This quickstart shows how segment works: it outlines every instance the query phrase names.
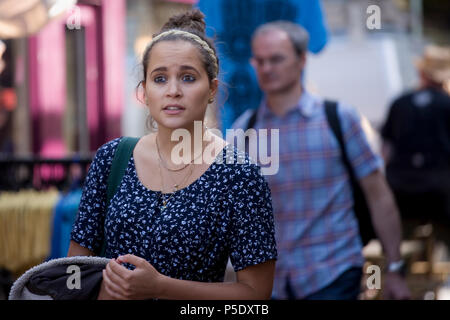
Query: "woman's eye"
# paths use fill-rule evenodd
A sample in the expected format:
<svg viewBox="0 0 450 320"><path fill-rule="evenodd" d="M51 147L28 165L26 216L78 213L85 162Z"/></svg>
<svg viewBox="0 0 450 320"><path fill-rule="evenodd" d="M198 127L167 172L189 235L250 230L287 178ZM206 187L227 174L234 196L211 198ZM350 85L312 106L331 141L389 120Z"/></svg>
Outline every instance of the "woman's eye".
<svg viewBox="0 0 450 320"><path fill-rule="evenodd" d="M156 83L160 83L165 82L165 77L163 76L157 76L154 78L154 82Z"/></svg>
<svg viewBox="0 0 450 320"><path fill-rule="evenodd" d="M182 80L188 82L192 82L196 80L194 76L190 75L184 75L182 78Z"/></svg>

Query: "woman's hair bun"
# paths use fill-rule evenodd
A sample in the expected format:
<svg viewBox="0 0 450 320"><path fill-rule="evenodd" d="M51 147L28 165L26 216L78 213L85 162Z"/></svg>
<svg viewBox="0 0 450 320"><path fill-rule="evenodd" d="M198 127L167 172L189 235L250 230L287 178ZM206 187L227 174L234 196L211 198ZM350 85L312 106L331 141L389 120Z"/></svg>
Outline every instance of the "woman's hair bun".
<svg viewBox="0 0 450 320"><path fill-rule="evenodd" d="M194 9L171 17L167 23L165 23L161 31L165 31L173 29L177 29L189 31L194 31L203 35L205 32L206 25L204 19L204 15L199 9Z"/></svg>

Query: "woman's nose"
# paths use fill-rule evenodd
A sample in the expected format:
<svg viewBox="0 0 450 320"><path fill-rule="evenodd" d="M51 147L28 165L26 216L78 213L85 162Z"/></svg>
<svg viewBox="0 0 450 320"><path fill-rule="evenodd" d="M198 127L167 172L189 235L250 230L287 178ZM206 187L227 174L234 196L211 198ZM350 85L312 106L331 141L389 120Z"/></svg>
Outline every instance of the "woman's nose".
<svg viewBox="0 0 450 320"><path fill-rule="evenodd" d="M167 95L171 97L176 97L181 96L181 89L178 81L173 80L175 81L169 81L168 84L167 91Z"/></svg>

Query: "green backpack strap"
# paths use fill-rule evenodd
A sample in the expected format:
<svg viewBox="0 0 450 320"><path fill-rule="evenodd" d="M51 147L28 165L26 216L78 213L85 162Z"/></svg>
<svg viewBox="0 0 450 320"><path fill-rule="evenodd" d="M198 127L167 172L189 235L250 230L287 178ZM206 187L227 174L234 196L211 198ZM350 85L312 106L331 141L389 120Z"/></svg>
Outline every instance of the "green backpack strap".
<svg viewBox="0 0 450 320"><path fill-rule="evenodd" d="M116 191L121 182L126 170L129 160L131 157L134 149L139 139L140 138L128 137L123 137L119 143L112 162L107 185L107 207L116 192Z"/></svg>
<svg viewBox="0 0 450 320"><path fill-rule="evenodd" d="M112 161L111 168L108 178L107 183L107 199L106 206L108 207L121 182L126 170L130 158L136 145L140 138L130 137L123 137L120 141L118 145L114 156ZM104 239L101 251L100 256L104 256L106 247L106 243Z"/></svg>

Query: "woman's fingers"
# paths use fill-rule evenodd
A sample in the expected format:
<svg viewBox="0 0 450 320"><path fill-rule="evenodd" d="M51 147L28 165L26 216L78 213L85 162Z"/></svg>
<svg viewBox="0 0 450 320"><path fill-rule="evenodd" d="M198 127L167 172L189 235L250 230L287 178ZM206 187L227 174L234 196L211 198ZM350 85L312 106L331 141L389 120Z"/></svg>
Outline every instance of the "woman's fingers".
<svg viewBox="0 0 450 320"><path fill-rule="evenodd" d="M122 263L128 263L133 265L137 267L143 266L143 265L146 261L146 260L140 257L130 254L125 254L127 255L120 256L117 258L117 262Z"/></svg>
<svg viewBox="0 0 450 320"><path fill-rule="evenodd" d="M106 290L108 295L115 299L119 299L123 300L127 298L122 294L123 291L120 286L115 283L111 279L108 275L106 271L107 270L103 270L103 281L105 286L105 290Z"/></svg>
<svg viewBox="0 0 450 320"><path fill-rule="evenodd" d="M145 298L148 296L152 296L154 289L148 284L150 283L153 285L157 272L147 261L139 257L132 255L126 255L111 260L106 266L104 273L104 281L109 293L119 299L134 299ZM128 263L136 266L135 270L130 270L121 265L123 263Z"/></svg>
<svg viewBox="0 0 450 320"><path fill-rule="evenodd" d="M130 286L130 280L132 273L132 271L125 268L115 261L111 261L106 267L106 271L111 281L112 281L119 286L123 290L128 290Z"/></svg>

